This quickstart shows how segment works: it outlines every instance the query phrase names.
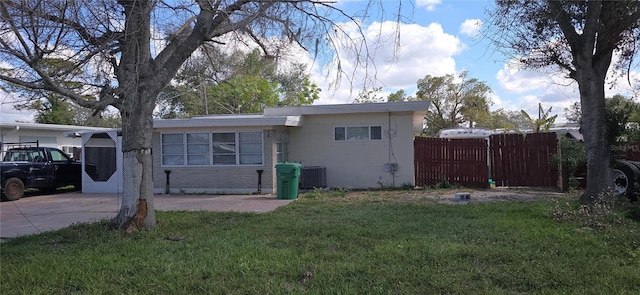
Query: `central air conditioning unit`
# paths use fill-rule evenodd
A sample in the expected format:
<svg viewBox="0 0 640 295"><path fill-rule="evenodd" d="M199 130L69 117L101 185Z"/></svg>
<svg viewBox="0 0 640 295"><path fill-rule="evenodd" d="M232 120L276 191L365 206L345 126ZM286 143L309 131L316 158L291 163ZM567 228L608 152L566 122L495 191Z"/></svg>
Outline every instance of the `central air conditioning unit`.
<svg viewBox="0 0 640 295"><path fill-rule="evenodd" d="M326 167L320 166L307 166L301 168L300 181L300 188L304 189L327 188L326 181Z"/></svg>

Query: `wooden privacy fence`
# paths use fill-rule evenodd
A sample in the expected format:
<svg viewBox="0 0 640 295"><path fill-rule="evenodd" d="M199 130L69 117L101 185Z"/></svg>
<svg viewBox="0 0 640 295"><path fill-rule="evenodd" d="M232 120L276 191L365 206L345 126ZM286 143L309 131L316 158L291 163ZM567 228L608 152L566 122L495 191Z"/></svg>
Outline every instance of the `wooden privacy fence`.
<svg viewBox="0 0 640 295"><path fill-rule="evenodd" d="M558 177L558 167L551 162L551 157L557 150L557 137L555 133L538 133L525 135L519 134L507 134L493 135L488 139L452 139L416 137L414 140L415 180L417 186L426 186L436 184L444 180L466 186L484 188L489 187L489 177L499 186L519 186L552 187L557 185Z"/></svg>
<svg viewBox="0 0 640 295"><path fill-rule="evenodd" d="M551 156L557 152L557 137L556 133L534 133L525 135L517 134L500 134L490 136L490 144L491 178L500 186L521 186L544 187L553 187L557 185L558 181L558 165L552 163Z"/></svg>
<svg viewBox="0 0 640 295"><path fill-rule="evenodd" d="M487 142L485 139L452 139L416 137L414 140L414 155L415 162L414 167L417 186L424 186L433 185L444 180L451 182L474 187L488 187L488 179Z"/></svg>

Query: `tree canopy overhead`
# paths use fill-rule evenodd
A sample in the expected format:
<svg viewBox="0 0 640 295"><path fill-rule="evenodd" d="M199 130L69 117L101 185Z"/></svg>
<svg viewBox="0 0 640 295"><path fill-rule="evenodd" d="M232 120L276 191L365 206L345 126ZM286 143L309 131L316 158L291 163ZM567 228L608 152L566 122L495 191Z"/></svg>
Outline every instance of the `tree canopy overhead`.
<svg viewBox="0 0 640 295"><path fill-rule="evenodd" d="M640 1L601 1L497 0L495 7L490 13L489 27L484 36L493 40L496 48L519 62L519 64L527 68L558 69L577 82L583 114L581 128L584 136L588 173L586 190L580 202L591 203L603 191L611 185L612 175L608 142L609 135L605 103L605 81L609 73L619 73L628 71L640 46Z"/></svg>
<svg viewBox="0 0 640 295"><path fill-rule="evenodd" d="M0 81L41 93L52 92L66 97L79 105L100 110L110 105L119 109L122 119L122 146L124 153L124 193L119 214L114 220L122 229L153 228L156 223L153 201L151 141L153 132L153 114L157 97L175 76L183 64L198 48L209 43L230 44L234 41L255 43L266 55L276 58L295 45L305 49L321 61L333 58L324 54L339 46L338 42L348 42L353 51L351 63L360 66L370 60L366 53L365 39L347 35L337 23L347 23L359 27L361 22L354 16L346 14L332 2L321 0L214 0L175 0L171 1L109 0L66 1L54 0L26 1L16 0L2 0L0 4L0 60L4 61L0 69ZM68 62L62 67L49 68L44 64L50 58L58 58ZM371 0L362 16L368 15L368 10L382 8ZM83 87L71 89L65 82L78 82Z"/></svg>

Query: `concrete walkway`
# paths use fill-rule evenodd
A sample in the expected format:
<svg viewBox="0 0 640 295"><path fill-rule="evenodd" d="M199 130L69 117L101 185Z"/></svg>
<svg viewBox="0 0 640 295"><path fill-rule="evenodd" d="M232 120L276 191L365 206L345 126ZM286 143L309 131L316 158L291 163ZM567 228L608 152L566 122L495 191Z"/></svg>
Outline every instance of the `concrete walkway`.
<svg viewBox="0 0 640 295"><path fill-rule="evenodd" d="M114 217L120 208L121 195L115 194L85 194L72 192L50 195L44 195L25 197L19 200L10 202L0 202L0 239L32 234L63 228L76 223L82 223L93 222ZM288 204L291 200L282 200L273 195L154 195L155 210L166 211L226 211L249 212L267 212Z"/></svg>

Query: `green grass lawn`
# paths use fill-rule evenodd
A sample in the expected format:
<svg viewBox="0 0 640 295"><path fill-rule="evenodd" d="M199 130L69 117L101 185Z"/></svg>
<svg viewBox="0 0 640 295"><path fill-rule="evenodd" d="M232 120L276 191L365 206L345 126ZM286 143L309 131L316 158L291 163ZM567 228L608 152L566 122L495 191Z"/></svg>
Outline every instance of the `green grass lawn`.
<svg viewBox="0 0 640 295"><path fill-rule="evenodd" d="M436 294L447 293L470 294L640 294L640 223L625 222L607 230L584 230L580 224L555 222L547 212L553 204L548 200L499 202L457 205L439 204L432 199L418 198L425 191L391 192L350 192L309 193L287 206L270 213L158 212L158 230L127 235L108 229L107 223L83 224L57 231L13 239L0 245L0 293L5 294L358 294Z"/></svg>

